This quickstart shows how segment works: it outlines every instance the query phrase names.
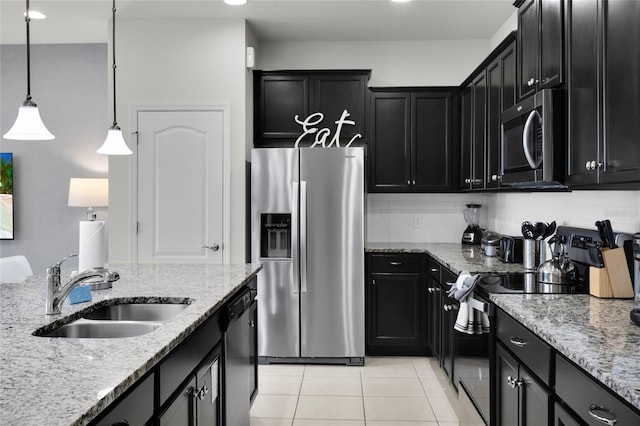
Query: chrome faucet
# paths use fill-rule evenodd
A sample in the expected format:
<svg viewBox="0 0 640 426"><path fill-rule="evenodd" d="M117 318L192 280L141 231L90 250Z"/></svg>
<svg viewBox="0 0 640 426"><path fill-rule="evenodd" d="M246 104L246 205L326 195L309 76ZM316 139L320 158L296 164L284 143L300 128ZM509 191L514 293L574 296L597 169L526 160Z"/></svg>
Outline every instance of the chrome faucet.
<svg viewBox="0 0 640 426"><path fill-rule="evenodd" d="M84 281L90 278L98 277L102 278L103 282L112 282L116 281L120 278L119 273L105 268L92 268L81 272L71 278L66 284L62 285L60 280L61 272L61 264L66 260L78 254L71 254L56 264L47 268L47 284L46 305L45 309L47 315L60 314L62 304L70 292L76 287Z"/></svg>

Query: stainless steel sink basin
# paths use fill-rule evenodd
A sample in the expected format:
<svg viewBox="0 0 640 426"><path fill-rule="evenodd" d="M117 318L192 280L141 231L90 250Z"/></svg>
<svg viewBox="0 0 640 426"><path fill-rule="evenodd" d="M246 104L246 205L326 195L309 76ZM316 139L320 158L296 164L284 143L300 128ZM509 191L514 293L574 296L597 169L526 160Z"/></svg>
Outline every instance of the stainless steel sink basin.
<svg viewBox="0 0 640 426"><path fill-rule="evenodd" d="M45 337L84 338L119 338L139 336L151 332L189 306L190 299L175 302L161 303L147 302L133 303L121 301L115 299L108 305L96 307L90 307L85 311L76 314L76 319L71 321L72 316L66 319L71 320L65 323L65 319L61 319L62 325L52 328L53 324L41 328L35 331L32 335Z"/></svg>
<svg viewBox="0 0 640 426"><path fill-rule="evenodd" d="M123 321L99 321L93 320L79 319L70 323L61 326L49 332L40 332L36 331L35 335L45 337L85 338L121 338L139 336L153 331L162 325L161 323L149 322Z"/></svg>
<svg viewBox="0 0 640 426"><path fill-rule="evenodd" d="M170 319L186 308L189 304L179 303L123 303L104 306L83 315L84 319L99 320L122 321L166 321Z"/></svg>

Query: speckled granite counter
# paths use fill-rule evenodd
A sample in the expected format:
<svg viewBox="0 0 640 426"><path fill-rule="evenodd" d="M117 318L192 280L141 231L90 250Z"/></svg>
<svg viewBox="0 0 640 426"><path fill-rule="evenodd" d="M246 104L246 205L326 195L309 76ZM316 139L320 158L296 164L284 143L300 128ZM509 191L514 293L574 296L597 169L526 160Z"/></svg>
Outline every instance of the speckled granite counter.
<svg viewBox="0 0 640 426"><path fill-rule="evenodd" d="M563 355L573 361L596 379L612 390L640 410L640 327L630 322L629 315L633 302L629 300L599 299L588 295L494 294L490 296L494 303L535 333ZM522 264L503 264L498 257L485 257L478 246L466 246L455 243L366 243L366 252L395 253L427 253L456 274L466 269L472 273L512 273L524 272Z"/></svg>
<svg viewBox="0 0 640 426"><path fill-rule="evenodd" d="M627 300L614 300L600 299L587 295L503 295L493 294L490 299L497 305L548 343L560 353L580 366L595 378L640 410L640 327L631 322L629 314L634 302Z"/></svg>
<svg viewBox="0 0 640 426"><path fill-rule="evenodd" d="M513 263L503 263L499 257L488 257L481 253L480 246L469 246L456 243L367 243L364 250L368 252L393 253L425 253L430 255L439 262L453 272L457 274L464 270L466 270L473 274L478 273L486 273L490 272L499 273L520 273L525 271L523 264Z"/></svg>
<svg viewBox="0 0 640 426"><path fill-rule="evenodd" d="M45 282L42 277L33 279L23 284L0 284L0 418L3 425L79 425L87 423L202 323L261 269L261 265L149 265L111 265L121 276L112 289L93 292L93 301L74 305L64 303L61 315L48 316L44 314ZM75 339L34 337L31 333L40 327L105 299L148 297L190 298L194 300L189 307L151 333L137 337L113 339Z"/></svg>

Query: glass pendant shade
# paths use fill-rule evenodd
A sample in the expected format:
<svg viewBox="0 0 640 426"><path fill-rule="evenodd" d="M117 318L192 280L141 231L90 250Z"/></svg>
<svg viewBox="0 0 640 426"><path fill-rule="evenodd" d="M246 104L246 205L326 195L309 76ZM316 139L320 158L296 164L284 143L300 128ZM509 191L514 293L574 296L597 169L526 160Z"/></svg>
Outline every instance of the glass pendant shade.
<svg viewBox="0 0 640 426"><path fill-rule="evenodd" d="M30 101L25 101L23 105L19 107L18 115L15 122L8 132L3 135L4 139L15 140L51 140L55 139L55 135L51 134L42 121L36 104Z"/></svg>
<svg viewBox="0 0 640 426"><path fill-rule="evenodd" d="M100 154L111 155L130 155L133 153L128 147L123 137L121 129L116 125L115 125L109 129L106 139L102 146L96 152Z"/></svg>

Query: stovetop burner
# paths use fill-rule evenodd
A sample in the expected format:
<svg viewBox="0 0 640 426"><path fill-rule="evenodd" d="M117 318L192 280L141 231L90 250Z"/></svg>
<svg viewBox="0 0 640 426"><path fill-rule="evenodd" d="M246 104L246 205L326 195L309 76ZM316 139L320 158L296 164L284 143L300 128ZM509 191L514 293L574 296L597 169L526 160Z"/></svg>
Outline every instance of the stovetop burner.
<svg viewBox="0 0 640 426"><path fill-rule="evenodd" d="M525 274L508 274L502 275L488 274L486 275L481 275L481 277L477 284L477 288L483 293L489 294L494 293L524 293L524 288Z"/></svg>

